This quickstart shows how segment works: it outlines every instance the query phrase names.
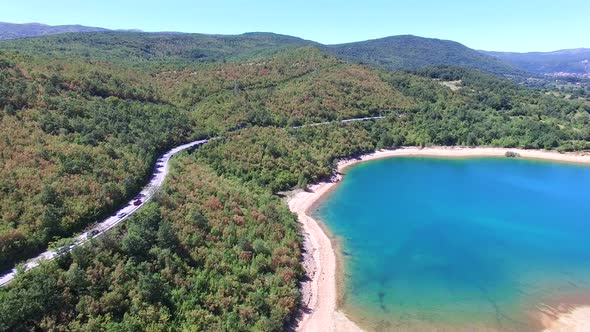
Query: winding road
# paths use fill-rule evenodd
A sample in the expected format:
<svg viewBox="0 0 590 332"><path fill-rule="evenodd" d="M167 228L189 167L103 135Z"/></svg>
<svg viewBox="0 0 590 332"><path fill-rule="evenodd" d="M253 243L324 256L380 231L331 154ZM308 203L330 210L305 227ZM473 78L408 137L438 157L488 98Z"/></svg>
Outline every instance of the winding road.
<svg viewBox="0 0 590 332"><path fill-rule="evenodd" d="M382 119L386 117L384 116L371 116L373 117L353 118L341 120L331 121L315 123L308 124L292 127L292 128L296 129L300 128L311 127L327 125L335 123L345 123L361 121L374 120Z"/></svg>
<svg viewBox="0 0 590 332"><path fill-rule="evenodd" d="M204 139L195 141L175 147L162 155L157 159L152 176L148 184L130 201L111 216L96 224L90 229L75 237L69 245L63 246L56 249L50 249L33 258L28 260L24 265L24 272L37 266L44 260L50 260L62 254L69 252L74 248L87 242L91 239L102 234L126 219L137 210L151 199L155 192L162 184L169 171L169 161L172 156L179 152L208 142L211 139ZM343 123L372 120L376 120L386 118L383 116L372 116L374 117L355 118L325 122L315 123L293 127L294 129L299 128L319 126L327 125L338 122ZM16 268L14 268L1 276L0 277L0 287L4 286L15 278L17 272ZM141 198L141 204L134 206L134 201Z"/></svg>
<svg viewBox="0 0 590 332"><path fill-rule="evenodd" d="M100 235L123 221L151 199L155 192L162 184L169 171L169 161L172 156L179 152L205 143L210 140L204 139L191 142L174 148L161 155L156 161L153 173L149 182L135 198L122 207L111 216L98 223L91 229L86 231L74 238L73 242L68 246L53 250L49 249L36 257L27 261L24 266L25 271L38 266L42 260L50 260L83 244L92 238ZM0 277L0 287L5 285L14 279L16 275L16 268L14 268ZM135 199L141 199L141 205L134 205Z"/></svg>

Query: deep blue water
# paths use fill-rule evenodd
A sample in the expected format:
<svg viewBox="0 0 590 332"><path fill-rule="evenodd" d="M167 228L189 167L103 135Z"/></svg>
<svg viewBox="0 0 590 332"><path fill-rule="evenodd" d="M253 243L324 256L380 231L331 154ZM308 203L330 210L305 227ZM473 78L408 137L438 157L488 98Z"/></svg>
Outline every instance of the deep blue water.
<svg viewBox="0 0 590 332"><path fill-rule="evenodd" d="M382 329L415 328L421 325L472 328L484 326L518 331L538 328L531 318L539 303L551 302L562 296L590 294L590 166L506 158L471 158L457 159L426 157L396 157L362 163L347 169L343 180L318 208L315 215L325 223L338 241L342 259L343 293L343 308L366 326Z"/></svg>

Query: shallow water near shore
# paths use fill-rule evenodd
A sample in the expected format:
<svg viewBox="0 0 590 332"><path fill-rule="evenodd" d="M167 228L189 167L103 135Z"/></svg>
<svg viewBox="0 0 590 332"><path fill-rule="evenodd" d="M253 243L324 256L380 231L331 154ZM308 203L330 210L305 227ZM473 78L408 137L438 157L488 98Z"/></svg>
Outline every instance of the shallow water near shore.
<svg viewBox="0 0 590 332"><path fill-rule="evenodd" d="M343 180L319 206L314 215L324 223L340 243L342 308L356 321L372 330L485 330L535 331L541 328L535 317L542 303L553 303L556 299L590 293L590 166L496 157L471 158L396 157L362 163L347 169Z"/></svg>

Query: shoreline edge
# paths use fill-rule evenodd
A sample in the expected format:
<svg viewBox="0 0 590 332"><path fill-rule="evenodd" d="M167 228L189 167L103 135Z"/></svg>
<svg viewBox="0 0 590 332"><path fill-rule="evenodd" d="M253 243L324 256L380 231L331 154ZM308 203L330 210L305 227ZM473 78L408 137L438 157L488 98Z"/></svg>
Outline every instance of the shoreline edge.
<svg viewBox="0 0 590 332"><path fill-rule="evenodd" d="M308 190L296 190L287 195L287 203L291 212L297 215L303 236L303 265L305 269L307 278L302 282L301 289L302 295L301 314L296 323L295 331L363 331L358 325L351 320L338 308L337 269L337 259L335 249L335 245L323 229L321 223L310 216L310 210L328 194L338 183L341 179L343 171L350 166L365 161L398 156L463 157L505 157L507 152L515 152L519 158L583 164L590 164L590 153L561 153L554 151L485 147L404 147L392 150L379 150L350 159L339 160L335 177L329 182L322 182L308 186ZM581 314L590 312L590 306L580 306L558 315L554 320L550 321L543 320L544 332L557 331L578 331L582 328L590 326L590 314Z"/></svg>

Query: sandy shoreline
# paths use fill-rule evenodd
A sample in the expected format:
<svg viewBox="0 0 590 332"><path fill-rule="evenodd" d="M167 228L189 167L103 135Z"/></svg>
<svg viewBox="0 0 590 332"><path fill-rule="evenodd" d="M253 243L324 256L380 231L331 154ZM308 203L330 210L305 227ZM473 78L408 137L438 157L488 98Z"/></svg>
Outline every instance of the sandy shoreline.
<svg viewBox="0 0 590 332"><path fill-rule="evenodd" d="M507 151L513 151L525 158L590 164L590 154L570 153L560 153L551 151L495 148L437 147L420 148L416 147L409 147L393 150L381 150L357 158L339 161L337 171L338 176L331 182L327 182L311 185L307 191L295 191L288 199L288 204L291 211L297 215L304 234L304 266L309 278L302 286L302 301L303 313L296 327L297 331L363 331L360 327L350 320L338 307L337 278L337 262L333 244L318 222L309 216L308 211L337 184L340 178L340 173L347 167L363 161L396 156L429 156L452 157L504 156ZM560 314L550 319L544 318L542 323L546 327L546 331L585 331L590 329L590 307L582 306L573 308L564 314Z"/></svg>
<svg viewBox="0 0 590 332"><path fill-rule="evenodd" d="M544 322L546 329L542 332L579 332L590 331L590 306L580 306L572 309L564 313L558 315Z"/></svg>

